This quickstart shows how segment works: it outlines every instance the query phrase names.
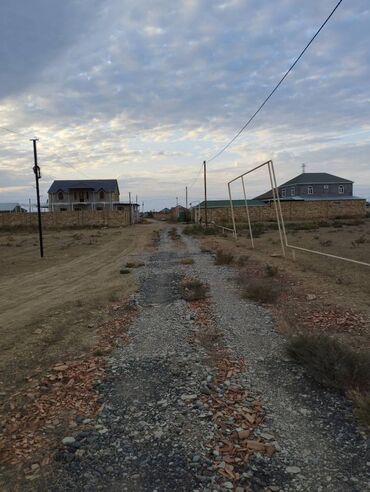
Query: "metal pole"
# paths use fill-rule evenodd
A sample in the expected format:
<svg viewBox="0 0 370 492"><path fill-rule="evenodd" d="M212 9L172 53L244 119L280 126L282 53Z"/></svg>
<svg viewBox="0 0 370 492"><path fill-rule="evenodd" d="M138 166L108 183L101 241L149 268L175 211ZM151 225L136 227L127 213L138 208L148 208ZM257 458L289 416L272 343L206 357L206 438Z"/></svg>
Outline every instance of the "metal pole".
<svg viewBox="0 0 370 492"><path fill-rule="evenodd" d="M144 202L142 202L142 214L144 214Z"/></svg>
<svg viewBox="0 0 370 492"><path fill-rule="evenodd" d="M236 228L234 212L232 200L231 193L230 183L228 183L228 188L230 204L232 217L233 228L234 232L233 232L235 240L236 238L237 240L237 235Z"/></svg>
<svg viewBox="0 0 370 492"><path fill-rule="evenodd" d="M251 223L250 218L248 205L247 201L245 188L244 177L242 176L241 178L242 182L244 197L248 223L250 236L252 248L254 248L254 241L252 231Z"/></svg>
<svg viewBox="0 0 370 492"><path fill-rule="evenodd" d="M274 203L274 207L275 209L278 228L281 244L282 253L283 257L286 257L284 239L283 241L283 236L282 227L280 221L280 216L279 209L277 203L276 193L278 193L278 190L276 190L274 181L272 175L271 166L271 162L273 161L268 161L267 165L270 178L270 182L272 190L272 194Z"/></svg>
<svg viewBox="0 0 370 492"><path fill-rule="evenodd" d="M41 173L39 165L38 167L37 154L37 150L36 143L38 139L35 138L30 140L33 142L34 160L34 165L33 170L35 175L36 187L37 198L38 220L39 239L40 253L40 257L42 258L44 257L43 242L42 228L41 211L40 199L39 184L39 179L41 179Z"/></svg>
<svg viewBox="0 0 370 492"><path fill-rule="evenodd" d="M178 197L176 197L176 208L178 205Z"/></svg>
<svg viewBox="0 0 370 492"><path fill-rule="evenodd" d="M203 162L204 168L204 198L205 208L204 206L205 214L205 226L208 227L208 216L207 197L207 190L206 171L206 161Z"/></svg>
<svg viewBox="0 0 370 492"><path fill-rule="evenodd" d="M188 209L188 188L186 185L186 209Z"/></svg>

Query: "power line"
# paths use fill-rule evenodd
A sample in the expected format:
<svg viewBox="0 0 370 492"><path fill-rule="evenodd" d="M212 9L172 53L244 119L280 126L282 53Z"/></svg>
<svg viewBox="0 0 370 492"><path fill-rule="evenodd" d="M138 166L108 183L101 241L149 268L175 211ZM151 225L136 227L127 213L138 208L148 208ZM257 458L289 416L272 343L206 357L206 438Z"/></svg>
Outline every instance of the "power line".
<svg viewBox="0 0 370 492"><path fill-rule="evenodd" d="M7 127L0 126L0 130L1 129L10 133L17 134L21 136L26 136L26 135L19 132L15 130L7 128Z"/></svg>
<svg viewBox="0 0 370 492"><path fill-rule="evenodd" d="M299 55L274 88L264 100L256 111L236 134L223 148L210 158L207 162L211 162L223 153L240 135L248 126L262 109L268 101L277 90L302 57L307 50L333 15L343 0L340 0L336 5L331 12Z"/></svg>

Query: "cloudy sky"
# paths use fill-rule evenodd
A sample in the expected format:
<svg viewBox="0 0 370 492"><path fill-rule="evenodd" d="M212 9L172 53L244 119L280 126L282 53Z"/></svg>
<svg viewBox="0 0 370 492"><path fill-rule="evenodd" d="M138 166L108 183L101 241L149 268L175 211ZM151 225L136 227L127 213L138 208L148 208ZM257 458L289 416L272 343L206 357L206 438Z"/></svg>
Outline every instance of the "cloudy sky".
<svg viewBox="0 0 370 492"><path fill-rule="evenodd" d="M0 130L0 201L27 201L35 196L31 137L38 136L43 199L47 199L47 190L53 179L119 178L122 200L127 200L129 190L152 209L184 202L185 186L189 186L189 201L202 199L201 163L223 147L255 110L302 49L338 0L62 0L1 0L0 8L0 125L18 131L21 135ZM306 163L308 172L321 171L333 173L355 181L355 194L370 199L370 6L368 0L344 0L332 19L283 85L245 133L221 156L209 164L209 198L226 198L226 181L268 159L274 159L279 183L301 173L301 163ZM250 197L268 189L267 176L261 171L248 182Z"/></svg>

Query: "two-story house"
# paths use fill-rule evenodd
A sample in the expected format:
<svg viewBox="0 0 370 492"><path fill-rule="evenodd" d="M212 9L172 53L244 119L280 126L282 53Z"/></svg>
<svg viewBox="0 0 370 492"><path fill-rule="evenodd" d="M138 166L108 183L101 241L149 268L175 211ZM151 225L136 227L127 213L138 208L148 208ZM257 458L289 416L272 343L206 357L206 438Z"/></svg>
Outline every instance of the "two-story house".
<svg viewBox="0 0 370 492"><path fill-rule="evenodd" d="M85 210L87 209L94 210L115 209L119 207L120 194L117 179L103 179L99 180L55 180L48 191L49 203L49 211Z"/></svg>
<svg viewBox="0 0 370 492"><path fill-rule="evenodd" d="M278 187L279 195L280 199L285 200L302 200L306 201L317 200L334 200L357 199L353 195L353 181L336 176L328 173L321 172L319 173L302 173L294 178L284 183ZM271 190L255 198L259 200L273 200L272 192Z"/></svg>

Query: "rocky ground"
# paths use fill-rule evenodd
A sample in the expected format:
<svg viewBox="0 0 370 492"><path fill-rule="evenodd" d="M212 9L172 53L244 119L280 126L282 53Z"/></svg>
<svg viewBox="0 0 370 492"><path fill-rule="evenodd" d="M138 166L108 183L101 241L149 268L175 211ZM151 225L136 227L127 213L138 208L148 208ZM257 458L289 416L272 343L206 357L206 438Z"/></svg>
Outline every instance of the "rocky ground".
<svg viewBox="0 0 370 492"><path fill-rule="evenodd" d="M306 378L300 368L288 360L284 353L284 338L274 331L274 323L265 308L241 299L236 287L232 268L214 265L211 255L202 253L193 238L181 237L185 247L180 248L164 229L157 251L143 258L146 266L138 271L141 287L133 302L137 305L138 315L128 333L130 343L120 347L109 356L107 377L98 389L105 407L96 421L84 420L84 430L64 438L53 473L32 486L38 490L181 491L214 491L218 490L257 491L362 491L370 489L370 458L367 452L367 438L356 426L349 403L340 396L324 391ZM188 303L182 299L181 284L184 277L195 277L210 285L209 298L202 303ZM212 337L204 343L204 327L212 328ZM194 259L194 265L182 265L179 260L185 257Z"/></svg>

